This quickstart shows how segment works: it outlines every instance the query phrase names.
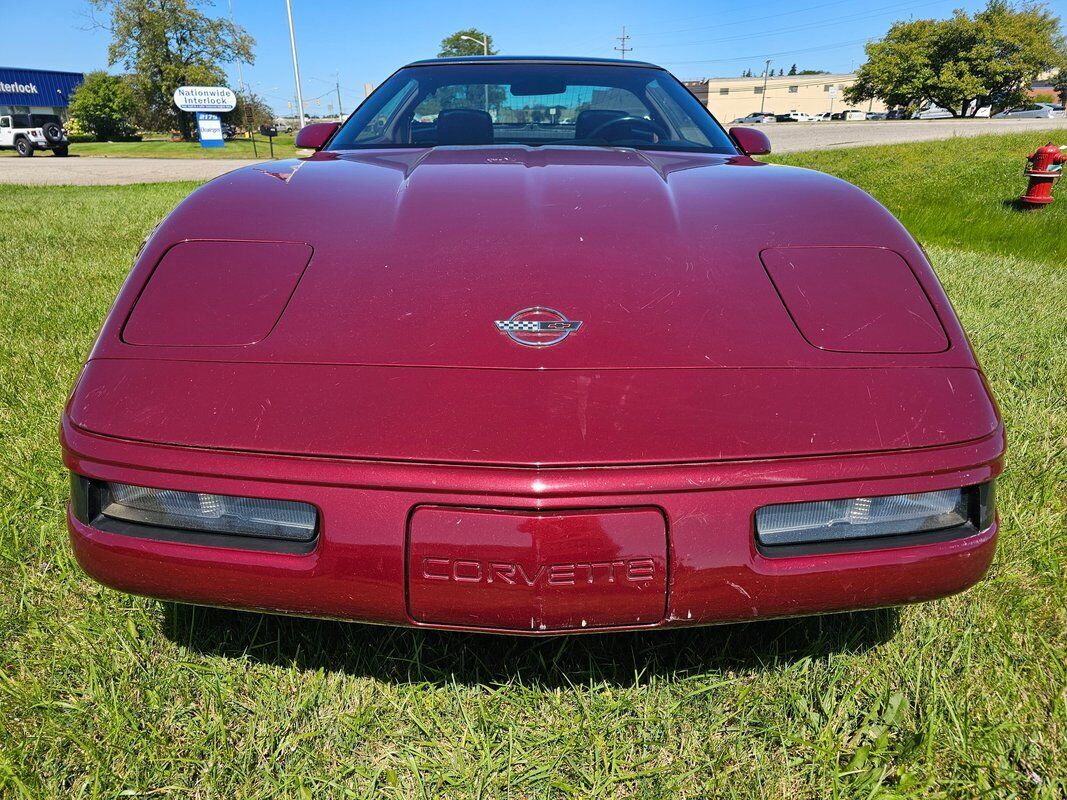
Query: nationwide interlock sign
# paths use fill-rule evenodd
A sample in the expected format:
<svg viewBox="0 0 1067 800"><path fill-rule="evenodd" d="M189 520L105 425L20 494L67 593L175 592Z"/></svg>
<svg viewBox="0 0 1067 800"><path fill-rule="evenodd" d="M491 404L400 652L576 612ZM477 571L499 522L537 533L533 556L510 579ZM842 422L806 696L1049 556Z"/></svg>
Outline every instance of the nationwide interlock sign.
<svg viewBox="0 0 1067 800"><path fill-rule="evenodd" d="M183 86L176 89L173 96L175 105L182 111L193 112L223 113L234 110L236 104L236 96L233 91L225 87Z"/></svg>

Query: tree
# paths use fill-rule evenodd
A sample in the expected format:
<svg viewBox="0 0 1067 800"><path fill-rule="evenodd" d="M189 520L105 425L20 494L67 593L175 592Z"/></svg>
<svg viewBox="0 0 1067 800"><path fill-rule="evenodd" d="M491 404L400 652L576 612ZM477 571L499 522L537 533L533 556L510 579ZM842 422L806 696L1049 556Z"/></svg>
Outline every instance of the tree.
<svg viewBox="0 0 1067 800"><path fill-rule="evenodd" d="M1053 87L1059 97L1061 103L1067 103L1067 68L1061 68L1053 80Z"/></svg>
<svg viewBox="0 0 1067 800"><path fill-rule="evenodd" d="M856 82L844 91L845 100L853 104L876 97L890 106L909 106L932 102L950 111L954 116L973 115L983 105L1004 107L1024 102L1027 88L1039 74L1067 63L1059 20L1041 4L1013 7L1004 0L990 0L986 8L972 17L960 10L947 20L919 20L895 23L882 40L866 45L867 61L858 72Z"/></svg>
<svg viewBox="0 0 1067 800"><path fill-rule="evenodd" d="M788 73L789 76L794 76L798 74L797 67L798 66L794 63L791 67Z"/></svg>
<svg viewBox="0 0 1067 800"><path fill-rule="evenodd" d="M478 108L498 115L507 95L507 90L505 86L482 83L473 83L469 85L459 85L443 87L430 96L423 99L418 108L420 114L427 115L435 114L446 108ZM488 55L494 55L498 52L492 48L492 37L475 28L471 28L458 31L442 40L438 57L483 55L482 41L488 41Z"/></svg>
<svg viewBox="0 0 1067 800"><path fill-rule="evenodd" d="M93 135L98 142L127 138L134 133L133 120L137 105L129 82L122 77L108 74L102 70L87 73L83 82L75 91L69 102L69 112L84 131Z"/></svg>
<svg viewBox="0 0 1067 800"><path fill-rule="evenodd" d="M217 85L225 82L225 74L221 65L238 61L254 64L254 39L242 28L225 19L208 17L201 9L208 4L205 0L89 0L95 9L108 15L108 21L95 23L109 31L112 37L108 52L110 65L122 63L132 75L134 93L138 103L138 125L146 129L163 130L178 129L186 139L191 133L192 116L177 109L173 104L173 91L181 85Z"/></svg>
<svg viewBox="0 0 1067 800"><path fill-rule="evenodd" d="M250 90L237 93L237 103L234 110L222 116L229 123L247 130L258 131L259 125L272 123L274 119L274 112L270 105L261 97Z"/></svg>
<svg viewBox="0 0 1067 800"><path fill-rule="evenodd" d="M482 40L488 40L488 55L496 55L498 51L492 47L493 39L482 31L476 28L471 28L458 31L442 40L438 57L446 57L483 55Z"/></svg>
<svg viewBox="0 0 1067 800"><path fill-rule="evenodd" d="M778 73L779 77L784 76L784 68L780 68ZM772 71L772 76L773 74L773 69Z"/></svg>

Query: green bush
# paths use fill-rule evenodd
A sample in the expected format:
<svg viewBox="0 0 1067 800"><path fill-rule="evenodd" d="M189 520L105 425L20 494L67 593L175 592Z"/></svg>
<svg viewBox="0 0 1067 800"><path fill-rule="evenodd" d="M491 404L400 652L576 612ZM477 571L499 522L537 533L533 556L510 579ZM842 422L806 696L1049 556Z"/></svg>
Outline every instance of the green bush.
<svg viewBox="0 0 1067 800"><path fill-rule="evenodd" d="M89 133L98 141L127 141L137 133L130 121L135 113L136 103L132 90L122 77L109 75L103 71L95 71L87 74L84 81L71 97L69 110L72 117L77 119L82 133Z"/></svg>
<svg viewBox="0 0 1067 800"><path fill-rule="evenodd" d="M65 126L69 142L74 143L82 143L96 141L95 135L88 131L77 117L72 116L67 119Z"/></svg>

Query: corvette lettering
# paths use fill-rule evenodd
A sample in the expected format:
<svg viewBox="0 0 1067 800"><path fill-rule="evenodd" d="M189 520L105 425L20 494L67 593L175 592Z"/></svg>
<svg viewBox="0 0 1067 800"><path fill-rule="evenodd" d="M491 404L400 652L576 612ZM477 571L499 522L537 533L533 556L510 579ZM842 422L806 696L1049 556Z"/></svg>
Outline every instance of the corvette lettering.
<svg viewBox="0 0 1067 800"><path fill-rule="evenodd" d="M476 584L482 583L532 587L539 586L568 586L643 583L655 578L655 563L653 558L526 565L518 562L488 561L427 557L422 560L422 577L431 580Z"/></svg>

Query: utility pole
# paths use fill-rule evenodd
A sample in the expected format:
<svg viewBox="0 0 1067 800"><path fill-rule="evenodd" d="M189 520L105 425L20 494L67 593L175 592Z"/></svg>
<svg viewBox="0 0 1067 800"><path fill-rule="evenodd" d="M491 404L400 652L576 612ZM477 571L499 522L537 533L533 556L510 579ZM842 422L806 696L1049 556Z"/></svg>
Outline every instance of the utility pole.
<svg viewBox="0 0 1067 800"><path fill-rule="evenodd" d="M286 0L286 5L293 61L297 104L298 110L300 127L303 128L305 124L305 120L297 53L291 6L291 0Z"/></svg>
<svg viewBox="0 0 1067 800"><path fill-rule="evenodd" d="M631 52L633 48L628 48L625 43L632 38L626 34L626 28L625 24L622 28L622 33L620 37L616 37L620 42L620 46L612 49L621 52L621 59L625 59L627 52Z"/></svg>
<svg viewBox="0 0 1067 800"><path fill-rule="evenodd" d="M765 67L763 87L763 91L761 95L761 106L760 111L762 114L764 110L769 70L772 60L768 58L765 63Z"/></svg>
<svg viewBox="0 0 1067 800"><path fill-rule="evenodd" d="M339 121L343 121L344 116L342 106L342 104L339 86L339 72L335 72L335 86L338 105Z"/></svg>

